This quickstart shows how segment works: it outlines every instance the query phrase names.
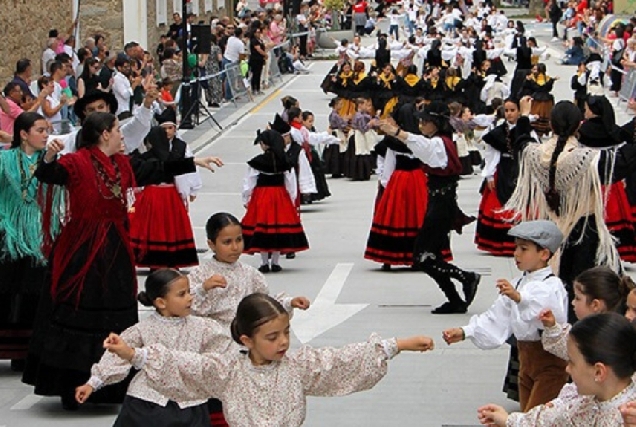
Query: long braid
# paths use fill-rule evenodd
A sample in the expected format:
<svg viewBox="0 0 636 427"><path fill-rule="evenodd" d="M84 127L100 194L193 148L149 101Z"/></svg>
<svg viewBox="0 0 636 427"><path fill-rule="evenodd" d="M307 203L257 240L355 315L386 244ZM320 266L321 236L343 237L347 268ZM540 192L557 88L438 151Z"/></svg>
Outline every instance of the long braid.
<svg viewBox="0 0 636 427"><path fill-rule="evenodd" d="M548 205L557 215L559 215L560 205L560 195L556 188L556 177L557 161L560 154L561 154L565 147L568 137L567 135L559 135L558 137L556 146L550 161L549 172L549 189L545 194Z"/></svg>
<svg viewBox="0 0 636 427"><path fill-rule="evenodd" d="M551 157L549 169L549 187L545 194L549 208L554 211L557 215L560 215L560 195L556 188L556 183L557 161L559 156L563 151L569 137L575 135L582 119L582 115L579 109L570 102L566 101L560 101L553 109L551 115L551 126L553 131L558 137L556 145Z"/></svg>

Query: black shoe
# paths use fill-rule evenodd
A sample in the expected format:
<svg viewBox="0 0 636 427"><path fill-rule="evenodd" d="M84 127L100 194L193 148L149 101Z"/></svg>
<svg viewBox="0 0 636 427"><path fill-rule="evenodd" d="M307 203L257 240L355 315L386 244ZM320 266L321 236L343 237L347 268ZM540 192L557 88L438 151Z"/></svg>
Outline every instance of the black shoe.
<svg viewBox="0 0 636 427"><path fill-rule="evenodd" d="M467 305L462 302L455 303L447 302L442 305L433 310L432 309L432 314L462 314L467 312Z"/></svg>
<svg viewBox="0 0 636 427"><path fill-rule="evenodd" d="M26 361L25 359L13 359L15 360L11 360L10 367L11 371L16 372L24 372Z"/></svg>
<svg viewBox="0 0 636 427"><path fill-rule="evenodd" d="M384 271L391 271L391 265L386 263L382 265L381 270Z"/></svg>
<svg viewBox="0 0 636 427"><path fill-rule="evenodd" d="M481 278L480 274L473 272L468 272L468 277L466 283L463 283L463 291L465 298L466 306L469 306L473 301L475 297L479 283Z"/></svg>
<svg viewBox="0 0 636 427"><path fill-rule="evenodd" d="M271 272L276 273L282 271L282 267L281 266L276 264L272 264L271 267Z"/></svg>
<svg viewBox="0 0 636 427"><path fill-rule="evenodd" d="M266 273L270 272L270 266L267 264L263 264L265 265L261 265L258 269L261 273Z"/></svg>
<svg viewBox="0 0 636 427"><path fill-rule="evenodd" d="M219 103L213 102L211 104L210 102L210 107L215 108L220 108L220 107Z"/></svg>
<svg viewBox="0 0 636 427"><path fill-rule="evenodd" d="M296 255L296 254L292 252L293 253L289 253L285 255L286 259L295 259Z"/></svg>
<svg viewBox="0 0 636 427"><path fill-rule="evenodd" d="M76 400L74 396L75 395L64 395L66 396L61 396L61 403L64 410L69 411L77 411L79 408L79 404Z"/></svg>

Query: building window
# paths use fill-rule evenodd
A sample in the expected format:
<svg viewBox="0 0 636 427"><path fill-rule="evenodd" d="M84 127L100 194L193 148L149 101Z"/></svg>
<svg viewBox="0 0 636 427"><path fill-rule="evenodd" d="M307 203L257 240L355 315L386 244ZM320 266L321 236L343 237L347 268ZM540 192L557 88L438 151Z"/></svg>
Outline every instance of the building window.
<svg viewBox="0 0 636 427"><path fill-rule="evenodd" d="M167 7L167 0L156 0L156 22L157 26L168 23L167 14L168 14Z"/></svg>

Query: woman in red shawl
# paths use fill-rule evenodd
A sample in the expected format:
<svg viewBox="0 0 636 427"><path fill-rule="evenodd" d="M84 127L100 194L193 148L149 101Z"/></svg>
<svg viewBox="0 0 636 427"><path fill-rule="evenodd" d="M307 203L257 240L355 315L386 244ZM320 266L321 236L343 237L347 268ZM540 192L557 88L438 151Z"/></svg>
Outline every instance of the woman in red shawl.
<svg viewBox="0 0 636 427"><path fill-rule="evenodd" d="M56 154L63 149L63 144L56 140L49 147L35 174L40 182L65 186L67 190L66 216L61 233L53 244L45 241L45 250L50 249L48 282L50 289L42 295L22 382L34 385L36 395L61 396L64 409L78 408L74 398L74 388L88 381L92 364L98 362L103 352L103 341L111 331L122 331L138 322L136 276L133 256L129 241L127 207L129 189L159 182L166 175L178 175L195 171L195 164L209 168L209 163L222 164L217 158L189 159L170 161L146 161L120 154L123 139L117 118L111 113L92 113L83 123L77 152L56 159ZM92 395L93 402L118 403L123 400L127 385L126 381L112 387L105 387ZM44 227L52 219L50 213L61 207L53 205L49 196L43 214Z"/></svg>

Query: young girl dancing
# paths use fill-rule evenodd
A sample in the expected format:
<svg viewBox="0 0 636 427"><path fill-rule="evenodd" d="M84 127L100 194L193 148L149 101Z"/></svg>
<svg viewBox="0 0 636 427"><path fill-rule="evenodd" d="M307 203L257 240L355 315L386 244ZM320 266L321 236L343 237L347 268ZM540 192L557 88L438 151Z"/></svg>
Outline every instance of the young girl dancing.
<svg viewBox="0 0 636 427"><path fill-rule="evenodd" d="M239 259L244 250L244 239L241 225L238 219L229 213L222 212L211 215L206 224L207 244L214 253L214 257L190 271L189 277L190 283L190 290L193 295L192 308L193 315L210 318L219 323L224 333L230 337L230 325L235 315L236 308L241 300L246 296L253 293L269 293L268 286L263 275L253 267L243 263ZM291 313L293 308L306 309L310 306L309 299L302 297L293 298L280 295L275 298Z"/></svg>
<svg viewBox="0 0 636 427"><path fill-rule="evenodd" d="M339 178L344 175L346 166L344 159L348 144L348 133L350 129L349 123L350 117L343 117L339 114L343 101L341 98L335 98L330 101L329 106L333 109L329 115L329 126L331 130L339 140L339 144L329 144L323 151L323 160L325 164L325 171L333 176L331 178Z"/></svg>
<svg viewBox="0 0 636 427"><path fill-rule="evenodd" d="M432 338L420 336L403 339L382 339L374 333L366 343L350 344L338 349L334 348L315 349L308 346L289 351L289 315L279 302L265 294L256 293L245 297L238 306L236 317L232 324L232 338L249 349L247 353L222 354L208 353L204 355L192 352L174 351L161 344L154 344L142 349L131 348L119 335L113 334L104 342L105 348L142 369L151 380L151 384L167 396L195 400L215 396L224 401L224 413L231 427L300 426L305 420L307 396L337 396L370 389L382 379L387 371L387 361L402 351L431 351L434 346Z"/></svg>
<svg viewBox="0 0 636 427"><path fill-rule="evenodd" d="M480 203L475 236L475 242L478 249L499 256L512 256L515 248L514 238L507 233L514 224L511 220L514 216L513 212L502 210L504 206L512 194L516 186L519 165L514 150L514 143L520 134L519 130L527 131L517 127L517 122L520 116L519 102L510 98L505 100L503 105L504 109L505 122L497 126L481 138L487 144L484 157L485 164L482 174L484 181L481 188L482 199Z"/></svg>
<svg viewBox="0 0 636 427"><path fill-rule="evenodd" d="M601 267L588 269L577 276L574 282L574 298L572 302L576 316L580 320L590 315L607 312L627 313L627 306L628 300L632 295L632 302L636 295L634 291L636 286L629 276L620 276L607 267ZM558 324L551 310L545 308L540 315L540 319L545 328L541 338L544 349L549 352L565 360L569 360L567 353L567 337L572 327L570 323Z"/></svg>
<svg viewBox="0 0 636 427"><path fill-rule="evenodd" d="M632 376L636 369L636 329L627 319L616 313L604 313L587 317L574 325L569 335L567 345L569 360L566 370L576 386L578 393L571 393L572 387L565 387L560 396L544 405L540 405L525 413L520 412L509 414L500 406L491 404L478 408L478 418L483 425L502 427L507 426L549 426L553 427L580 426L623 426L623 419L618 408L636 399L636 386L633 381Z"/></svg>
<svg viewBox="0 0 636 427"><path fill-rule="evenodd" d="M258 134L255 143L261 146L263 153L248 161L249 168L244 182L243 193L243 202L247 210L241 222L245 244L245 254L261 253L262 263L258 270L263 273L271 272L279 272L283 269L279 264L280 253L293 253L307 250L309 246L300 219L298 212L294 206L298 190L293 166L285 155L283 138L277 131L267 130ZM268 260L271 252L271 268Z"/></svg>
<svg viewBox="0 0 636 427"><path fill-rule="evenodd" d="M370 99L366 98L357 98L356 103L357 110L352 119L351 126L354 132L350 137L348 149L345 155L345 161L349 162L349 178L358 181L368 181L374 168L373 158L371 153L377 141L377 135L370 125L372 118L372 111L373 107Z"/></svg>
<svg viewBox="0 0 636 427"><path fill-rule="evenodd" d="M391 136L385 136L383 143L387 147L384 159L380 181L381 186L384 190L376 206L364 256L364 258L382 263L382 271L390 271L392 265L413 266L413 249L418 230L424 220L427 208L428 196L427 176L424 171L422 163L405 144Z"/></svg>
<svg viewBox="0 0 636 427"><path fill-rule="evenodd" d="M221 351L228 346L229 338L218 323L189 315L192 298L189 291L188 277L173 269L159 269L148 276L145 285L145 290L138 295L139 302L146 306L153 306L157 310L150 316L122 332L121 339L133 348L140 348L154 344L160 344L169 348L198 353L208 353L214 351ZM119 414L114 424L115 427L155 426L176 427L207 427L211 425L205 396L193 399L179 396L168 397L154 387L144 371L136 373L130 384ZM128 364L111 352L106 352L98 363L93 365L90 378L85 385L77 387L75 395L77 402L83 404L93 392L105 386L122 381L128 376L131 368L139 366Z"/></svg>

